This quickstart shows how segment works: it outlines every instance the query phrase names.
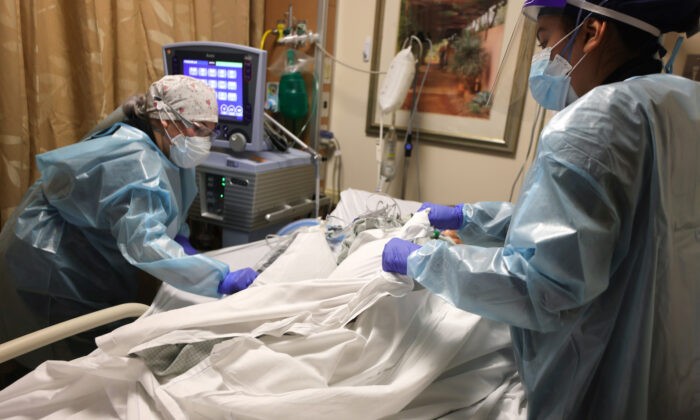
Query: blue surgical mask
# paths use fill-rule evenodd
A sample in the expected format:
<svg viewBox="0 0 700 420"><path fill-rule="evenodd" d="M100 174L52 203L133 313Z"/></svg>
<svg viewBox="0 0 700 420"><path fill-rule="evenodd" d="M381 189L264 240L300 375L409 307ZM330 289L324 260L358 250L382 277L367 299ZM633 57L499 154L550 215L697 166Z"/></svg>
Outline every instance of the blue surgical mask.
<svg viewBox="0 0 700 420"><path fill-rule="evenodd" d="M551 60L552 49L578 30L580 25L563 38L553 47L546 48L534 56L532 62L530 71L529 82L531 92L534 98L540 105L549 110L560 111L576 100L578 96L571 86L571 74L575 68L579 65L586 55L584 55L574 67L561 55L557 55Z"/></svg>

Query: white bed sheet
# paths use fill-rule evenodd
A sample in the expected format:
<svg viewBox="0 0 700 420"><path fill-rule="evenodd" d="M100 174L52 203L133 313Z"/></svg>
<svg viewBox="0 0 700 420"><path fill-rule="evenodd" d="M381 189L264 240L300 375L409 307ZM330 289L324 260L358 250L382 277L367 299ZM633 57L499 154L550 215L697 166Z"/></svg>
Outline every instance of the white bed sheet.
<svg viewBox="0 0 700 420"><path fill-rule="evenodd" d="M383 245L392 233L370 230L357 239L366 242L326 279L297 280L282 287L275 280L294 267L287 265L282 271L273 266L257 286L223 300L205 302L200 297L162 288L148 316L99 339L100 348L88 356L69 362L47 362L0 394L0 418L183 418L280 418L280 412L286 418L434 418L445 415L451 418L515 419L524 417L524 398L511 355L509 334L506 326L458 310L426 291L412 291L412 282L404 277L378 273ZM233 338L216 345L210 356L175 379L160 383L141 359L127 356L134 352L167 344L201 341L226 337ZM269 250L265 243L219 251L215 258L225 259L233 269L252 265ZM343 193L343 200L364 210L369 193L353 191ZM318 261L318 255L302 251L310 247L301 239L295 248L300 253L293 258L301 264ZM403 229L403 237L415 237L421 234ZM411 203L409 213L418 208L417 203ZM417 225L427 228L427 218Z"/></svg>
<svg viewBox="0 0 700 420"><path fill-rule="evenodd" d="M348 189L341 192L341 198L338 205L327 219L330 226L347 226L356 218L364 214L386 206L395 206L401 215L406 216L417 211L421 203L413 201L397 199L378 194L356 189ZM228 264L231 271L253 266L272 249L269 242L264 239L253 243L229 247L205 253L206 255ZM215 299L186 292L164 283L160 288L149 309L143 316L150 316L150 315L195 304L209 302Z"/></svg>
<svg viewBox="0 0 700 420"><path fill-rule="evenodd" d="M250 244L239 245L205 253L206 255L223 262L229 265L230 270L236 270L247 267L251 267L266 255L272 249L264 239ZM149 309L143 316L144 317L159 313L192 305L214 301L218 299L198 295L178 289L164 282L159 289Z"/></svg>

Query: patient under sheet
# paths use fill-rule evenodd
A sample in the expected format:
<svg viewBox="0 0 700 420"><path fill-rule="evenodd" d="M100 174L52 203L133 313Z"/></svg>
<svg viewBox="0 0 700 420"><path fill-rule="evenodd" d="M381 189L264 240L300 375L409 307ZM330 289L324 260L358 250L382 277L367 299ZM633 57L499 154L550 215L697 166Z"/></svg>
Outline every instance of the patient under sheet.
<svg viewBox="0 0 700 420"><path fill-rule="evenodd" d="M385 243L394 236L406 239L428 238L432 232L425 212L418 213L401 228L370 229L359 233L339 266L318 226L298 234L287 250L260 275L252 287L227 298L148 315L97 339L99 348L89 355L69 362L48 361L0 393L0 418L110 418L363 419L386 418L406 419L457 418L512 419L525 417L524 393L517 377L508 327L457 309L426 290L415 289L413 280L381 271L381 254Z"/></svg>

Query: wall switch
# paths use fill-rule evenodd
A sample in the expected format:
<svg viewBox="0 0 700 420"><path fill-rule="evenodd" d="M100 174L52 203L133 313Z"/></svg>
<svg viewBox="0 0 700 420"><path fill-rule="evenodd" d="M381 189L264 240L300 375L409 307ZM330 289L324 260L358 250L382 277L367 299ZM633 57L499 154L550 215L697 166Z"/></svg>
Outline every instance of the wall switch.
<svg viewBox="0 0 700 420"><path fill-rule="evenodd" d="M362 53L363 58L363 62L369 62L371 57L371 49L372 41L371 37L366 37Z"/></svg>
<svg viewBox="0 0 700 420"><path fill-rule="evenodd" d="M326 118L329 116L330 98L330 92L326 91L325 90L322 94L321 103L321 118Z"/></svg>
<svg viewBox="0 0 700 420"><path fill-rule="evenodd" d="M323 62L324 69L323 70L323 84L331 84L332 80L332 69L333 63L331 60L327 59Z"/></svg>

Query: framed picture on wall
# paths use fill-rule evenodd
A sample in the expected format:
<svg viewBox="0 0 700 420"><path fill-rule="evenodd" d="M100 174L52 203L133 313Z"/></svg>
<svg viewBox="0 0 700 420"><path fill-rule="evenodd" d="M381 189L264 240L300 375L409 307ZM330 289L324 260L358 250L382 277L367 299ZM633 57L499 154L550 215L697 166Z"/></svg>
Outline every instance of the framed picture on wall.
<svg viewBox="0 0 700 420"><path fill-rule="evenodd" d="M375 18L371 68L376 71L387 69L393 57L407 42L407 38L413 35L423 41L411 43L418 62L415 81L394 119L389 114L382 117L386 127L393 121L402 139L407 127L415 93L419 93L416 113L412 125L414 135L431 142L509 153L515 153L527 91L527 82L530 64L535 44L535 24L521 16L522 1L510 0L388 0L377 2ZM378 136L380 112L377 104L377 94L385 75L372 74L370 81L366 126L367 135Z"/></svg>

